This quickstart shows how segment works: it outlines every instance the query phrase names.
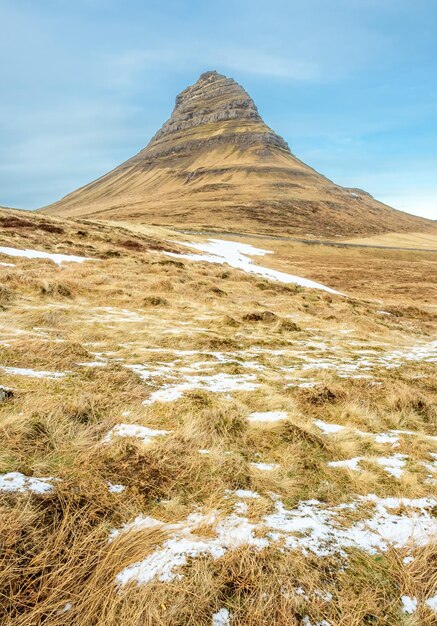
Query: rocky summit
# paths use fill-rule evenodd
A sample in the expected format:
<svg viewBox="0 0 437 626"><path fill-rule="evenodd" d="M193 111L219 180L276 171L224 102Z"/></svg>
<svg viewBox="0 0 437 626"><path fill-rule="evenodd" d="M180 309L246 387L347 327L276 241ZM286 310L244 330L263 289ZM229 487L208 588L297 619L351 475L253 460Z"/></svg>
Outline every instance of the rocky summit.
<svg viewBox="0 0 437 626"><path fill-rule="evenodd" d="M213 71L204 73L194 85L189 87L177 96L175 108L171 117L158 132L147 147L137 156L141 161L160 156L173 155L178 152L185 154L189 150L195 151L206 147L210 149L220 144L232 143L243 148L256 145L275 147L290 152L286 142L265 125L253 101L244 89L232 79Z"/></svg>
<svg viewBox="0 0 437 626"><path fill-rule="evenodd" d="M335 184L295 157L284 140L265 124L253 100L237 82L214 71L202 73L196 83L178 94L172 116L139 153L107 174L41 210L49 214L69 217L86 216L99 219L122 220L211 231L251 232L260 234L293 235L317 237L349 237L403 231L417 231L428 225L428 221L393 209L379 202L362 190L344 188Z"/></svg>

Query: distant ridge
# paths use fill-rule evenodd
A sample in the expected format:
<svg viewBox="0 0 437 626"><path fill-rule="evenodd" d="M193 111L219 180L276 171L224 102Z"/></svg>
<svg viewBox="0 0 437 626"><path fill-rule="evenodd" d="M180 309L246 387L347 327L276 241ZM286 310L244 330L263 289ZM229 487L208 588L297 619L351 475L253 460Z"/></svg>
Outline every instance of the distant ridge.
<svg viewBox="0 0 437 626"><path fill-rule="evenodd" d="M201 229L243 230L256 233L312 235L316 237L368 235L388 232L419 230L426 227L430 221L395 210L375 200L370 194L358 189L349 189L338 186L295 157L284 140L264 123L252 99L237 82L213 71L202 74L196 83L179 94L171 117L139 153L104 176L42 209L46 213L65 217L88 216L100 219L117 219Z"/></svg>

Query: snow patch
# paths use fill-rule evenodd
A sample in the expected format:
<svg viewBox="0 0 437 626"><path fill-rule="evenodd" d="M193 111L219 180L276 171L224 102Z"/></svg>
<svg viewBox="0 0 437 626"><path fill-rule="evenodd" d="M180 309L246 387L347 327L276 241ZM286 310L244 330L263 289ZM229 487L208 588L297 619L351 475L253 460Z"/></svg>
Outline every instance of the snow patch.
<svg viewBox="0 0 437 626"><path fill-rule="evenodd" d="M94 259L85 257L55 253L50 253L29 249L24 249L24 250L7 247L0 247L0 252L6 256L21 257L29 259L47 259L51 260L58 265L60 265L65 262L72 262L81 263L85 261L96 260Z"/></svg>
<svg viewBox="0 0 437 626"><path fill-rule="evenodd" d="M241 489L237 489L237 490L227 493L235 494L237 497L242 498L255 499L259 499L260 495L254 491Z"/></svg>
<svg viewBox="0 0 437 626"><path fill-rule="evenodd" d="M429 598L425 601L425 605L437 614L437 594L434 596Z"/></svg>
<svg viewBox="0 0 437 626"><path fill-rule="evenodd" d="M143 405L149 405L155 402L167 402L174 401L182 397L185 392L197 389L218 393L237 391L252 391L259 386L254 375L247 374L243 375L233 375L225 373L220 373L208 376L191 376L184 382L174 385L169 384L154 392L150 396L147 400L143 401Z"/></svg>
<svg viewBox="0 0 437 626"><path fill-rule="evenodd" d="M118 494L123 492L126 488L126 486L121 484L114 484L109 482L108 485L108 490L111 494L112 493Z"/></svg>
<svg viewBox="0 0 437 626"><path fill-rule="evenodd" d="M272 544L284 549L299 550L305 554L312 553L319 557L334 555L347 559L347 549L354 548L373 554L385 552L390 548L404 548L412 545L423 546L434 539L437 533L437 520L431 512L437 503L435 498L380 498L373 494L361 496L347 503L329 506L316 500L303 501L295 509L287 509L278 496L271 494L275 510L261 518L259 522L251 522L242 514L248 510L244 502L237 502L235 512L223 518L215 511L204 514L198 511L178 523L168 523L149 517L138 516L133 522L111 532L110 540L114 540L121 534L133 530L158 529L170 536L144 559L125 568L116 577L116 586L122 586L130 582L144 584L156 579L166 582L183 577L178 568L187 564L189 559L208 555L214 559L220 558L228 551L244 545L260 550ZM349 525L343 522L344 512L362 512L366 517ZM261 497L245 490L236 490L233 494L240 497ZM207 525L214 533L200 534ZM323 598L327 602L333 598L330 594ZM434 603L437 611L437 595Z"/></svg>
<svg viewBox="0 0 437 626"><path fill-rule="evenodd" d="M407 455L401 454L397 454L390 457L378 457L374 459L369 459L374 461L383 467L386 472L391 475L398 479L400 479L404 473L404 467L406 463Z"/></svg>
<svg viewBox="0 0 437 626"><path fill-rule="evenodd" d="M309 616L304 616L303 620L302 622L303 626L331 626L329 622L323 619L323 620L316 622L313 624L310 620Z"/></svg>
<svg viewBox="0 0 437 626"><path fill-rule="evenodd" d="M362 461L364 457L355 457L350 459L337 461L332 461L327 463L328 466L338 468L344 468L349 469L355 471L360 471L361 469L359 466L360 461Z"/></svg>
<svg viewBox="0 0 437 626"><path fill-rule="evenodd" d="M278 468L279 466L278 464L274 463L255 462L251 462L251 466L258 470L263 471L272 471Z"/></svg>
<svg viewBox="0 0 437 626"><path fill-rule="evenodd" d="M254 536L255 525L251 523L245 518L238 515L232 514L217 522L215 530L215 537L202 537L194 533L200 525L211 524L215 521L215 514L204 515L195 512L182 522L174 524L166 524L152 518L148 518L144 526L144 520L138 519L135 528L159 528L166 532L170 532L174 535L163 543L163 544L144 559L127 567L116 576L115 583L120 587L135 581L138 585L147 583L154 579L166 582L182 578L182 575L174 570L187 564L189 558L195 558L208 555L214 559L218 559L225 554L227 550L234 550L243 545L249 545L259 549L267 547L269 541Z"/></svg>
<svg viewBox="0 0 437 626"><path fill-rule="evenodd" d="M171 431L153 429L139 425L120 423L113 427L105 436L102 440L102 443L109 443L113 441L114 437L132 437L141 439L144 444L150 443L155 437L167 435L171 433Z"/></svg>
<svg viewBox="0 0 437 626"><path fill-rule="evenodd" d="M407 614L411 615L416 611L418 602L416 597L411 597L406 595L402 595L404 596L401 596L402 608L403 612Z"/></svg>
<svg viewBox="0 0 437 626"><path fill-rule="evenodd" d="M43 494L52 490L54 486L50 483L55 479L51 477L43 478L27 477L19 472L10 472L5 474L0 475L0 491L12 493L14 492L21 493L29 492L37 494Z"/></svg>
<svg viewBox="0 0 437 626"><path fill-rule="evenodd" d="M248 417L249 422L275 422L287 419L288 417L288 413L284 411L269 411L265 412L252 412Z"/></svg>
<svg viewBox="0 0 437 626"><path fill-rule="evenodd" d="M322 430L324 434L334 434L344 430L345 427L341 425L333 424L322 421L324 420L316 419L318 420L314 420L314 424L321 430Z"/></svg>
<svg viewBox="0 0 437 626"><path fill-rule="evenodd" d="M322 290L335 294L342 295L341 293L320 283L297 276L253 264L249 256L263 256L267 254L273 254L272 251L256 248L251 245L242 243L218 239L209 239L208 243L178 242L180 244L197 250L206 254L183 254L167 252L164 254L178 258L183 258L194 261L203 261L220 264L227 264L235 268L243 270L244 272L258 275L268 279L285 283L292 283L300 286Z"/></svg>
<svg viewBox="0 0 437 626"><path fill-rule="evenodd" d="M230 615L228 609L224 608L223 608L218 611L218 612L213 614L212 617L212 626L229 626L230 624Z"/></svg>
<svg viewBox="0 0 437 626"><path fill-rule="evenodd" d="M18 375L32 377L36 378L57 379L65 377L67 373L58 372L44 371L40 371L28 368L20 368L14 367L0 366L1 369L6 373L12 375Z"/></svg>

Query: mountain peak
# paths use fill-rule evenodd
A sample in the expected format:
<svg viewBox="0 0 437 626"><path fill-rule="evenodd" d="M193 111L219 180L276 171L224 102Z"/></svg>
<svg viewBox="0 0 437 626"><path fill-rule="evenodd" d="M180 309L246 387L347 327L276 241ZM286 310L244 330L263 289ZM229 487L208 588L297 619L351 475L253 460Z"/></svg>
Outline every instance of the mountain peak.
<svg viewBox="0 0 437 626"><path fill-rule="evenodd" d="M172 142L171 150L182 149L182 143L194 141L222 142L229 139L235 144L247 146L257 143L264 145L274 145L278 148L289 151L288 146L284 140L273 132L263 121L254 102L245 89L234 80L215 71L207 71L192 85L183 90L176 98L174 109L170 118L155 135L145 150L154 155L166 153L169 147L168 142Z"/></svg>
<svg viewBox="0 0 437 626"><path fill-rule="evenodd" d="M265 124L252 98L238 82L213 70L202 73L196 82L185 89L177 96L172 114L144 149L109 173L45 209L48 213L74 216L85 215L111 219L126 219L165 225L278 234L311 234L319 237L379 233L391 230L416 230L422 226L422 220L396 211L376 201L369 194L339 187L293 156L284 140Z"/></svg>
<svg viewBox="0 0 437 626"><path fill-rule="evenodd" d="M224 75L220 74L215 70L211 70L205 72L201 74L198 80L213 80L223 78L225 78Z"/></svg>

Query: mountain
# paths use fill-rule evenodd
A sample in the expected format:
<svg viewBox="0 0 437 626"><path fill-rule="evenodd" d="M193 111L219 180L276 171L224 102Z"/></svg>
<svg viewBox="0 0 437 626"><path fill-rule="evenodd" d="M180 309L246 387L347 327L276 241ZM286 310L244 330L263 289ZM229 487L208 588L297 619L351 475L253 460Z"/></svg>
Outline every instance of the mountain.
<svg viewBox="0 0 437 626"><path fill-rule="evenodd" d="M212 70L201 75L198 81L178 95L172 115L144 149L109 173L42 209L44 213L68 217L87 216L99 219L118 219L198 229L233 231L245 230L256 233L312 235L318 237L366 235L388 232L419 230L430 222L393 209L379 202L363 190L343 188L335 184L295 157L284 140L265 124L250 96L237 82Z"/></svg>

